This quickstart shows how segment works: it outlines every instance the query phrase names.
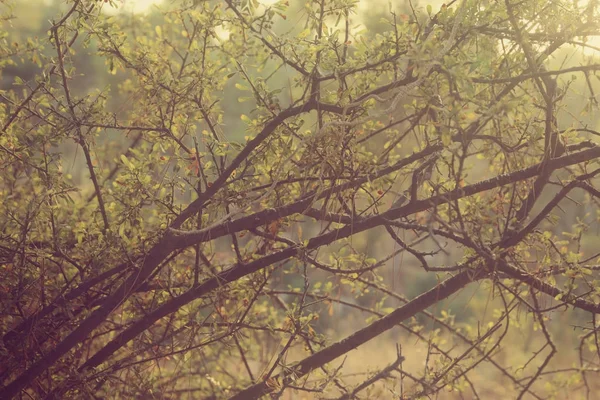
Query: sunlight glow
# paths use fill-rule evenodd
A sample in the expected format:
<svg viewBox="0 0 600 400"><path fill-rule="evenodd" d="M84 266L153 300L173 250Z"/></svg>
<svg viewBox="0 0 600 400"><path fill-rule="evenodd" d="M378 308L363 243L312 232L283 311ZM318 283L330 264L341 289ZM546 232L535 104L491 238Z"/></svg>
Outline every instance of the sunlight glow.
<svg viewBox="0 0 600 400"><path fill-rule="evenodd" d="M147 12L155 5L160 5L164 0L115 0L116 7L111 7L109 12L114 13L124 12L133 13L143 13Z"/></svg>

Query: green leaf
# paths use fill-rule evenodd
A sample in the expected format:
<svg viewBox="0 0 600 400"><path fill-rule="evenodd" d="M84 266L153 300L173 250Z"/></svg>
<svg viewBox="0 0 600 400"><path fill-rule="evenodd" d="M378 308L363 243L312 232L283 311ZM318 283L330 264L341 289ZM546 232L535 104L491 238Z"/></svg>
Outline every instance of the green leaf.
<svg viewBox="0 0 600 400"><path fill-rule="evenodd" d="M120 157L121 160L126 167L131 170L134 169L134 166L128 158L123 154Z"/></svg>

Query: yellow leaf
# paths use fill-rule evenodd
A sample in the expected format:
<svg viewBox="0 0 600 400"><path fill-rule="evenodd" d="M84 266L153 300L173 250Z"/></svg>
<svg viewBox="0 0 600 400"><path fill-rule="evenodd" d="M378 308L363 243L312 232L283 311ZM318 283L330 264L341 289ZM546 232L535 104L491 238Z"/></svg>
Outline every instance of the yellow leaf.
<svg viewBox="0 0 600 400"><path fill-rule="evenodd" d="M298 34L297 37L299 39L303 39L307 37L311 33L311 29L307 28Z"/></svg>
<svg viewBox="0 0 600 400"><path fill-rule="evenodd" d="M442 142L445 145L443 146L448 146L451 144L452 140L452 139L451 135L449 131L444 131L441 136Z"/></svg>

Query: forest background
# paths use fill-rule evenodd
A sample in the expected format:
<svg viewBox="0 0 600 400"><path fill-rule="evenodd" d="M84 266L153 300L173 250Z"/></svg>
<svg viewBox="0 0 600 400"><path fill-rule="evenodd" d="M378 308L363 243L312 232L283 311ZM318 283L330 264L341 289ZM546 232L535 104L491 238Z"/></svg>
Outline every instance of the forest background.
<svg viewBox="0 0 600 400"><path fill-rule="evenodd" d="M115 398L249 398L270 392L289 398L414 398L437 394L442 398L595 398L600 363L595 312L600 299L597 157L574 156L597 149L600 50L598 12L596 3L475 1L438 3L324 1L320 2L167 2L134 11L117 2L28 1L3 3L3 55L0 72L3 110L0 263L2 357L9 361L0 370L4 394L45 398L92 396ZM328 361L294 371L295 364L353 333L368 332L376 320L398 310L421 294L431 294L430 304ZM200 22L204 46L188 51L195 63L210 63L189 75L202 80L210 104L184 98L166 66L185 68L192 21ZM283 126L274 139L237 167L205 207L180 217L227 172L227 166L274 121ZM129 274L141 267L165 231L186 245L168 250L165 261L144 280L127 286ZM207 229L288 207L315 195L295 212L216 238L201 237ZM244 280L227 280L228 269L252 264L300 246L306 248ZM111 313L94 334L61 354L53 351L104 307ZM136 325L191 292L197 297L138 331ZM280 120L302 98L317 105L300 120ZM311 251L312 241L356 227L360 230ZM436 292L447 279L463 288L437 299ZM367 176L359 187L328 194L328 189ZM110 306L116 288L129 288L135 294ZM28 97L45 78L55 88L38 97ZM70 122L41 118L44 109L71 116ZM197 102L197 111L177 115L179 101ZM406 159L411 161L396 175L376 175ZM196 295L204 282L224 280L215 291ZM490 101L517 77L521 79L497 103ZM490 179L512 173L517 179L495 185ZM543 191L535 192L539 176L550 181ZM448 200L446 205L420 202L430 197ZM285 182L313 182L280 191ZM477 145L464 136L480 128ZM557 158L563 171L544 170ZM507 258L505 271L489 263ZM540 64L531 60L554 46ZM316 98L314 76L324 84ZM130 330L136 334L125 343L118 340ZM384 212L394 222L377 220ZM125 37L138 41L133 50ZM292 42L277 44L277 35ZM83 286L87 292L68 297ZM406 92L394 92L402 81ZM406 196L400 208L391 205Z"/></svg>

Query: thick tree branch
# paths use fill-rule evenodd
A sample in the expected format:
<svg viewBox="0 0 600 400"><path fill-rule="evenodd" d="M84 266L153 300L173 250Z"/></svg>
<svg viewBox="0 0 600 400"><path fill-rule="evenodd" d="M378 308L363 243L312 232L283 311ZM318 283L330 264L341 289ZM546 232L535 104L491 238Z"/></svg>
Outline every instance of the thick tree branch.
<svg viewBox="0 0 600 400"><path fill-rule="evenodd" d="M442 282L384 317L357 331L351 335L307 357L293 366L284 368L282 384L290 384L312 371L332 361L374 338L398 324L457 292L471 282L485 278L485 274L478 274L471 271L464 271ZM256 399L273 391L272 387L265 382L259 382L232 396L229 400L245 400Z"/></svg>

